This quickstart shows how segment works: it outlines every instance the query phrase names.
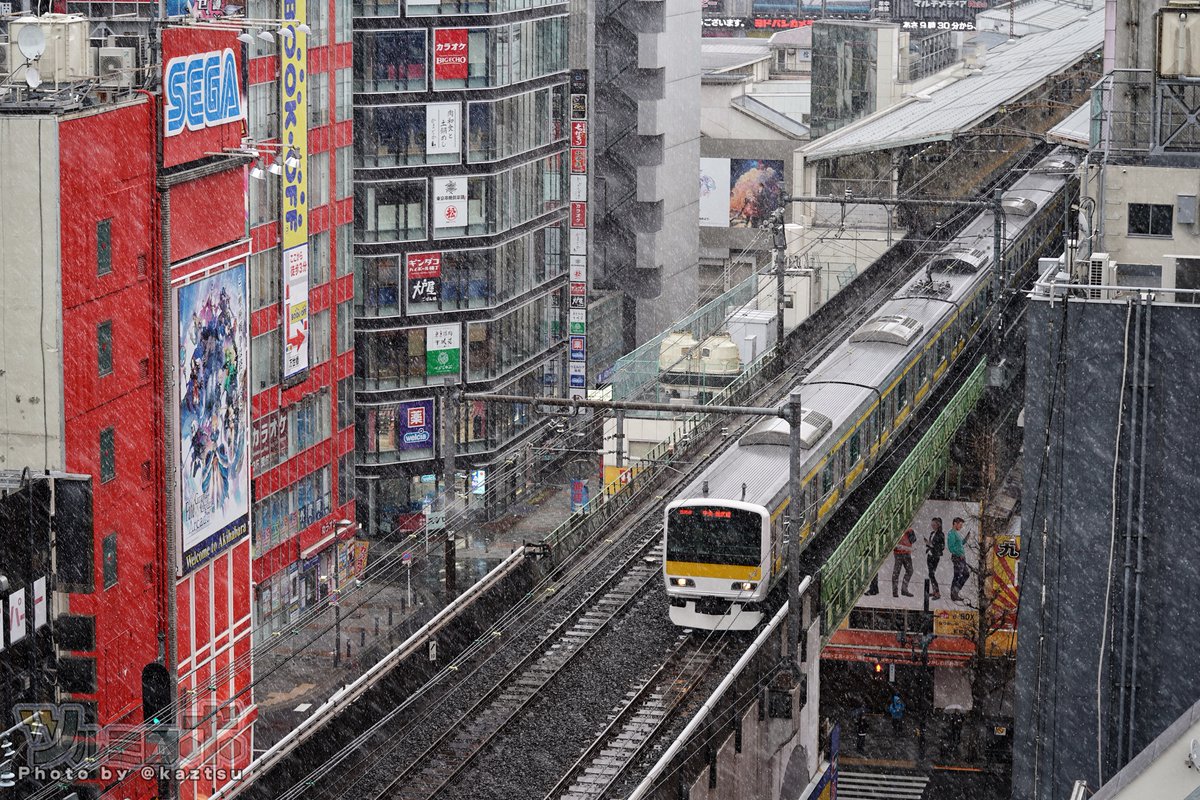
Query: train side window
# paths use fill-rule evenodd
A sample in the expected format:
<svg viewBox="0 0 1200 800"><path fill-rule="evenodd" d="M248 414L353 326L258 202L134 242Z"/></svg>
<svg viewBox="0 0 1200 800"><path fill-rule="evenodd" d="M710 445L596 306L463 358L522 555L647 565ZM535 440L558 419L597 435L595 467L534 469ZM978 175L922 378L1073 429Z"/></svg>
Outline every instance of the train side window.
<svg viewBox="0 0 1200 800"><path fill-rule="evenodd" d="M944 358L944 337L940 336L936 339L935 350L935 364L940 364Z"/></svg>
<svg viewBox="0 0 1200 800"><path fill-rule="evenodd" d="M830 493L833 485L833 465L831 460L822 471L821 476L821 496L824 497Z"/></svg>
<svg viewBox="0 0 1200 800"><path fill-rule="evenodd" d="M907 384L908 376L906 375L898 382L896 393L896 399L897 411L903 408L909 398L907 392L908 388Z"/></svg>
<svg viewBox="0 0 1200 800"><path fill-rule="evenodd" d="M856 430L851 435L849 439L848 449L849 455L849 461L851 465L857 464L861 456L861 450L860 431Z"/></svg>

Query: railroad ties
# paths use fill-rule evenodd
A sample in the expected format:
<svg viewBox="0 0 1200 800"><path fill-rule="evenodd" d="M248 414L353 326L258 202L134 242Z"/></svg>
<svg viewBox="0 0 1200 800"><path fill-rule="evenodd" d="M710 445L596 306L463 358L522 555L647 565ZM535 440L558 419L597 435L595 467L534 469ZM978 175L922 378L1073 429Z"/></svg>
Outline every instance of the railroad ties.
<svg viewBox="0 0 1200 800"><path fill-rule="evenodd" d="M598 598L582 604L573 618L560 627L557 635L552 631L545 641L557 640L539 655L514 670L511 676L490 692L463 717L463 724L445 735L378 797L394 800L429 800L452 782L465 768L538 694L578 654L625 609L629 607L649 582L661 574L662 544L652 550L650 556L638 559Z"/></svg>
<svg viewBox="0 0 1200 800"><path fill-rule="evenodd" d="M666 662L640 688L627 693L625 703L615 714L612 721L548 796L545 800L599 800L622 778L669 719L674 711L706 674L724 647L724 636L710 637L694 643L688 634L679 636Z"/></svg>

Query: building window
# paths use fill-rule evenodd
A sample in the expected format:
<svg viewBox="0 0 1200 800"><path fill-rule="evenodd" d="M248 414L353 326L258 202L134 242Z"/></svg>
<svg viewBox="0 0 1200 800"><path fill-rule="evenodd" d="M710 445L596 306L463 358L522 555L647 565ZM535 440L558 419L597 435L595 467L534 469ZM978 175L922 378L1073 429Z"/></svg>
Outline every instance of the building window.
<svg viewBox="0 0 1200 800"><path fill-rule="evenodd" d="M336 72L336 93L335 102L336 118L340 121L347 121L353 119L353 68L347 67Z"/></svg>
<svg viewBox="0 0 1200 800"><path fill-rule="evenodd" d="M422 30L363 32L361 44L354 47L354 72L356 79L355 90L367 92L405 92L424 91L427 87L426 64L426 32Z"/></svg>
<svg viewBox="0 0 1200 800"><path fill-rule="evenodd" d="M97 326L98 374L102 377L111 374L113 370L113 335L112 324L111 320L101 323Z"/></svg>
<svg viewBox="0 0 1200 800"><path fill-rule="evenodd" d="M308 200L310 209L326 204L329 200L329 185L330 181L329 162L330 157L328 152L309 154L309 171L308 180L309 196Z"/></svg>
<svg viewBox="0 0 1200 800"><path fill-rule="evenodd" d="M354 319L351 299L339 304L337 308L338 322L337 336L338 340L337 351L340 354L347 352L353 348Z"/></svg>
<svg viewBox="0 0 1200 800"><path fill-rule="evenodd" d="M353 223L347 223L337 227L337 276L351 275L354 271L353 248Z"/></svg>
<svg viewBox="0 0 1200 800"><path fill-rule="evenodd" d="M382 257L380 258L356 258L355 303L355 314L369 316L388 316L400 314L400 287L398 261L395 257Z"/></svg>
<svg viewBox="0 0 1200 800"><path fill-rule="evenodd" d="M255 140L264 141L276 137L276 125L279 96L278 85L275 81L250 85L249 110L250 114L249 127L249 137Z"/></svg>
<svg viewBox="0 0 1200 800"><path fill-rule="evenodd" d="M338 396L338 430L345 429L354 423L354 398L353 375L339 381L337 386Z"/></svg>
<svg viewBox="0 0 1200 800"><path fill-rule="evenodd" d="M315 366L328 360L331 352L330 339L330 310L326 309L310 315L311 365Z"/></svg>
<svg viewBox="0 0 1200 800"><path fill-rule="evenodd" d="M330 241L330 234L327 230L310 236L310 288L328 282L330 275L330 260L331 256Z"/></svg>
<svg viewBox="0 0 1200 800"><path fill-rule="evenodd" d="M279 247L252 254L250 259L252 311L281 304L282 264Z"/></svg>
<svg viewBox="0 0 1200 800"><path fill-rule="evenodd" d="M110 588L118 583L118 568L117 535L114 531L103 538L102 545L103 573L103 585L105 589Z"/></svg>
<svg viewBox="0 0 1200 800"><path fill-rule="evenodd" d="M426 182L422 180L411 180L382 185L368 184L355 194L355 218L357 234L363 242L392 242L422 240L426 238Z"/></svg>
<svg viewBox="0 0 1200 800"><path fill-rule="evenodd" d="M330 121L329 88L329 73L309 73L308 77L309 103L309 127L318 127L326 124Z"/></svg>
<svg viewBox="0 0 1200 800"><path fill-rule="evenodd" d="M252 369L253 381L257 392L278 384L280 378L282 354L281 349L281 328L276 328L252 339L251 344Z"/></svg>
<svg viewBox="0 0 1200 800"><path fill-rule="evenodd" d="M347 43L352 41L353 27L352 28L353 10L350 0L336 0L335 7L335 20L336 34L335 41L338 43Z"/></svg>
<svg viewBox="0 0 1200 800"><path fill-rule="evenodd" d="M97 275L108 275L112 270L111 231L111 219L97 221Z"/></svg>
<svg viewBox="0 0 1200 800"><path fill-rule="evenodd" d="M104 483L114 480L116 476L115 459L115 430L110 427L102 430L99 437L100 461L100 481Z"/></svg>
<svg viewBox="0 0 1200 800"><path fill-rule="evenodd" d="M347 146L337 149L336 154L336 199L340 200L349 198L353 196L353 146Z"/></svg>
<svg viewBox="0 0 1200 800"><path fill-rule="evenodd" d="M307 3L308 21L311 31L307 39L307 44L310 48L324 45L329 42L329 11L327 2L318 0Z"/></svg>
<svg viewBox="0 0 1200 800"><path fill-rule="evenodd" d="M350 452L338 459L338 504L343 505L354 500L354 453Z"/></svg>
<svg viewBox="0 0 1200 800"><path fill-rule="evenodd" d="M308 395L302 400L287 409L289 435L288 454L289 458L327 439L331 434L331 410L329 390L326 388Z"/></svg>
<svg viewBox="0 0 1200 800"><path fill-rule="evenodd" d="M250 200L251 225L257 225L279 221L279 181L269 174L265 180L250 179L248 184Z"/></svg>
<svg viewBox="0 0 1200 800"><path fill-rule="evenodd" d="M263 20L277 18L279 14L280 6L277 0L249 0L246 16L251 19L258 19ZM254 35L251 46L251 57L255 57L271 55L276 55L274 42L268 42Z"/></svg>
<svg viewBox="0 0 1200 800"><path fill-rule="evenodd" d="M1172 205L1158 204L1129 203L1128 208L1128 235L1135 236L1171 237L1173 233L1173 209Z"/></svg>

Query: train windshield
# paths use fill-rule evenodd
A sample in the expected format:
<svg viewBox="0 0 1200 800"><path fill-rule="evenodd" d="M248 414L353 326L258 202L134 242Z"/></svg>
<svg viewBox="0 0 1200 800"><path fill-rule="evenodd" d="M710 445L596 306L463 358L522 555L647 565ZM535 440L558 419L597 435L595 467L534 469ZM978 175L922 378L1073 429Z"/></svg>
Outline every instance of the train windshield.
<svg viewBox="0 0 1200 800"><path fill-rule="evenodd" d="M762 530L762 516L755 512L733 508L693 506L673 509L668 516L667 560L676 561L752 566L759 566Z"/></svg>

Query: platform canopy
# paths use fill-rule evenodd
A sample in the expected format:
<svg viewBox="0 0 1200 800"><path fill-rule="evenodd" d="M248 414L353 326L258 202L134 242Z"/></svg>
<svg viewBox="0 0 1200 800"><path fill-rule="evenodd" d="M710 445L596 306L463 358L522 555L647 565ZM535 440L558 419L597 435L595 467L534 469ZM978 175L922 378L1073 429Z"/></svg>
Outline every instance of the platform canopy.
<svg viewBox="0 0 1200 800"><path fill-rule="evenodd" d="M816 140L801 150L808 161L949 140L968 131L990 116L1001 106L1018 101L1048 78L1067 69L1089 53L1101 49L1104 36L1104 10L1097 8L1059 30L1033 34L998 46L987 52L983 67L949 84L912 95L897 105L879 112Z"/></svg>

